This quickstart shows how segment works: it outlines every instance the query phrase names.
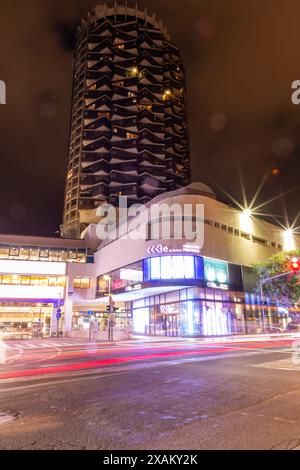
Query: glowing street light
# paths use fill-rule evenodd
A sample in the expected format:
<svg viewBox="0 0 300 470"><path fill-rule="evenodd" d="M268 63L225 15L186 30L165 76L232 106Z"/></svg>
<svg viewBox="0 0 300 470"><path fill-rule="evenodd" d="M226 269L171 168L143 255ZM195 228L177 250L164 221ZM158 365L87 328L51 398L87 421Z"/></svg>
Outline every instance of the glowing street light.
<svg viewBox="0 0 300 470"><path fill-rule="evenodd" d="M245 208L240 214L240 220L241 228L244 232L249 233L253 232L252 231L252 216L253 214L250 208Z"/></svg>
<svg viewBox="0 0 300 470"><path fill-rule="evenodd" d="M291 228L287 228L283 233L283 237L284 243L283 243L285 252L286 251L290 251L295 249L296 247L295 248L294 230Z"/></svg>
<svg viewBox="0 0 300 470"><path fill-rule="evenodd" d="M247 208L248 209L244 209L243 214L244 212L244 216L249 218L250 216L251 218L252 213L251 209Z"/></svg>

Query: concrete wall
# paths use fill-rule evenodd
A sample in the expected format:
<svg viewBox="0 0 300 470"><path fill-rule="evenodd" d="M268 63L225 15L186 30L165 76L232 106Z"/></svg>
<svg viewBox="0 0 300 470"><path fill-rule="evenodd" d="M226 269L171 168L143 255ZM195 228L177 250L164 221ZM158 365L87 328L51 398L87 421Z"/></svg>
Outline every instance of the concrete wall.
<svg viewBox="0 0 300 470"><path fill-rule="evenodd" d="M200 250L199 255L210 257L241 265L250 266L255 262L259 262L280 251L280 245L284 248L283 230L267 222L255 218L245 219L241 212L209 197L189 195L182 195L169 198L165 198L162 202L170 205L174 203L185 204L204 204L204 218L214 225L204 224L204 243ZM152 256L146 251L153 245L161 244L171 249L181 250L184 244L191 244L190 240L144 240L118 239L113 241L105 241L100 244L95 256L95 272L98 276L148 257ZM225 225L251 235L251 240L243 238L241 234L237 236L214 226L215 222ZM253 241L252 236L258 237L267 240L267 246ZM295 245L300 248L300 240L295 238ZM272 242L276 244L276 248L272 246Z"/></svg>

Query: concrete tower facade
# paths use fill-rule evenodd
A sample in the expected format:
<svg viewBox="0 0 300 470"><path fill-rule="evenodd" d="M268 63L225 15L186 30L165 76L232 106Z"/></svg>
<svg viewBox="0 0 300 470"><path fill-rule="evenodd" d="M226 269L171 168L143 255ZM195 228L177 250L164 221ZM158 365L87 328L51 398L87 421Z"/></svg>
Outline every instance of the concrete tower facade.
<svg viewBox="0 0 300 470"><path fill-rule="evenodd" d="M147 202L161 193L179 188L190 183L189 146L186 110L185 73L178 48L170 42L169 36L161 21L144 11L116 3L113 7L102 5L96 7L79 28L75 56L69 155L64 207L63 232L66 237L78 237L86 225L97 221L96 210L104 201L118 206L119 196L127 196L129 204Z"/></svg>

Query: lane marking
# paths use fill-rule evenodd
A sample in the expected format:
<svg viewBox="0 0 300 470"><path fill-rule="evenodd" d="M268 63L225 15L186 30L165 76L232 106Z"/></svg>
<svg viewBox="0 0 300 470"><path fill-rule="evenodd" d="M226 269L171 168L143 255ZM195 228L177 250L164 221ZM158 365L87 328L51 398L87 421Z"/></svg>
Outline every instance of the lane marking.
<svg viewBox="0 0 300 470"><path fill-rule="evenodd" d="M46 379L53 379L63 377L65 377L65 373L50 374L46 374L38 376L31 376L15 378L2 379L0 384L17 383L32 381L40 381L38 384L20 385L9 389L7 388L0 389L0 393L5 393L6 391L27 389L27 388L64 383L71 381L79 381L83 379L89 379L96 374L100 374L95 378L100 378L118 374L119 373L124 373L141 369L155 368L161 366L176 365L184 363L201 362L212 361L220 359L235 358L258 355L258 352L236 353L231 353L201 357L185 358L174 360L170 360L149 362L102 368L97 368L86 370L82 369L75 372L69 372L67 377L78 377L75 379L66 378L60 381L55 380L45 383L40 380Z"/></svg>

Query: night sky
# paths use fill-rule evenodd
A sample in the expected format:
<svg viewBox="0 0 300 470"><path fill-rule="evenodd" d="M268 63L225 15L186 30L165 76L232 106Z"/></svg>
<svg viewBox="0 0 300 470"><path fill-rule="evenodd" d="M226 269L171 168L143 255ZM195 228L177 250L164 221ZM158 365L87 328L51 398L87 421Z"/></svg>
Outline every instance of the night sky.
<svg viewBox="0 0 300 470"><path fill-rule="evenodd" d="M188 110L193 181L206 181L215 189L222 200L228 201L220 186L242 203L242 196L239 171L243 176L249 201L265 174L267 179L257 202L262 202L290 189L295 189L263 210L283 218L286 206L291 222L299 210L300 150L300 106L291 104L291 82L300 78L300 0L150 0L139 2L140 7L148 6L150 12L155 11L167 27L173 40L180 48L187 75ZM54 235L61 224L70 114L73 51L77 23L97 3L86 0L9 0L2 0L0 12L0 80L5 80L7 87L7 105L0 105L0 144L1 166L0 203L0 232L45 235Z"/></svg>

